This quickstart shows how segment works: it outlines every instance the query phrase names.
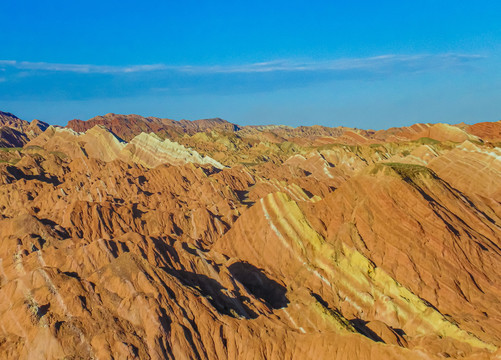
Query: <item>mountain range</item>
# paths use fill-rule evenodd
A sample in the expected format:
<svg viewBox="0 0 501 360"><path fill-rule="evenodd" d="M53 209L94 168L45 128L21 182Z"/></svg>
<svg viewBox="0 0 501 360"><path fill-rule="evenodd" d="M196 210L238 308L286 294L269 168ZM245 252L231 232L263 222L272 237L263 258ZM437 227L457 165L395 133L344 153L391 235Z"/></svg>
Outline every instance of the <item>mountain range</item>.
<svg viewBox="0 0 501 360"><path fill-rule="evenodd" d="M7 112L0 112L0 356L6 359L460 359L501 359L501 121L472 124L420 124L383 130L314 126L240 126L218 118L192 121L130 115L105 114L85 121L72 119L65 127L50 125L36 119L29 123Z"/></svg>

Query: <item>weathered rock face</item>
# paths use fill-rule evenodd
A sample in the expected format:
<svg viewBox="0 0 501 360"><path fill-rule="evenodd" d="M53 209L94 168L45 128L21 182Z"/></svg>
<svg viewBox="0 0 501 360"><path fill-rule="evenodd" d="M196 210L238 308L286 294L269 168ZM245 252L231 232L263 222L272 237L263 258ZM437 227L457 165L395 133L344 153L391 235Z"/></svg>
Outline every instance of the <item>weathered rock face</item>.
<svg viewBox="0 0 501 360"><path fill-rule="evenodd" d="M353 129L261 127L207 131L206 125L189 126L174 140L164 140L167 134L135 133L136 127L148 121L129 116L124 122L133 130L116 135L104 124L88 128L86 132L49 127L21 148L1 152L0 178L0 357L7 359L399 359L501 359L501 150L496 146L501 139L486 125L458 126L422 124L377 132ZM123 125L111 115L96 119Z"/></svg>

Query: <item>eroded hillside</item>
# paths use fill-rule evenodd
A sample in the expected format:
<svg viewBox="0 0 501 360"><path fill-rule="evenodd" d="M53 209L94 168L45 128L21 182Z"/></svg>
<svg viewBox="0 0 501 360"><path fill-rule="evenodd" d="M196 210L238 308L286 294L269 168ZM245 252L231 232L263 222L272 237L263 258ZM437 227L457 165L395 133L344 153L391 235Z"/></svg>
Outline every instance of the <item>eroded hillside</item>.
<svg viewBox="0 0 501 360"><path fill-rule="evenodd" d="M11 144L0 152L0 352L5 359L434 359L446 358L483 359L501 358L501 122L470 125L423 124L380 131L321 127L242 127L217 119L194 122L109 114L86 121L72 121L67 128L32 125L2 112L3 125L24 136L22 143Z"/></svg>

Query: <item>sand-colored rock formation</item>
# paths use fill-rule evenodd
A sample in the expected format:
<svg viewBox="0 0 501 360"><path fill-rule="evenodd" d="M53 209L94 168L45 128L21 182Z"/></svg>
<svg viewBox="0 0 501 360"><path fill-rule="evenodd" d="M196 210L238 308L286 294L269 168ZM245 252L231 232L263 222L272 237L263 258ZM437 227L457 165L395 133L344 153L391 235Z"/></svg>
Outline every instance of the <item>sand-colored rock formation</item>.
<svg viewBox="0 0 501 360"><path fill-rule="evenodd" d="M42 134L26 145L26 152L39 153L55 153L67 158L90 158L99 159L107 162L120 159L126 162L138 163L147 167L155 167L161 164L183 164L187 163L208 164L218 168L225 167L209 157L201 155L177 143L167 139L163 140L153 133L149 134L143 133L133 138L129 144L125 142L101 125L97 125L84 133L78 133L70 129L50 127Z"/></svg>
<svg viewBox="0 0 501 360"><path fill-rule="evenodd" d="M32 122L16 128L11 114L1 114L6 127L31 140L20 149L10 148L0 151L0 359L17 359L434 359L451 358L477 360L501 359L501 153L496 122L473 125L422 124L379 131L342 128L310 127L236 127L220 120L193 122L108 114L88 122L72 121L70 128L48 127L42 132L43 124Z"/></svg>
<svg viewBox="0 0 501 360"><path fill-rule="evenodd" d="M155 167L163 163L180 164L187 162L201 164L209 164L217 168L225 167L210 157L202 156L197 152L190 150L179 144L168 139L163 140L153 133L150 134L142 133L134 138L124 149L121 156L126 159L130 159L134 162L150 167Z"/></svg>

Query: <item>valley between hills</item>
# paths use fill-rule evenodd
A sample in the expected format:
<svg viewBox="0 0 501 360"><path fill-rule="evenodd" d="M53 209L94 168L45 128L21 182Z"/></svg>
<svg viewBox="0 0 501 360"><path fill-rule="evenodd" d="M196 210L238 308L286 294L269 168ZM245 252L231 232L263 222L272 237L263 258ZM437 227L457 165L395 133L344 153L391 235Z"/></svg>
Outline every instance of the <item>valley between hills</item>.
<svg viewBox="0 0 501 360"><path fill-rule="evenodd" d="M342 127L240 126L218 118L192 121L110 114L84 121L71 119L65 127L53 126L38 120L27 122L10 113L0 112L0 359L443 359L501 359L501 121L472 124L422 124L376 131Z"/></svg>

